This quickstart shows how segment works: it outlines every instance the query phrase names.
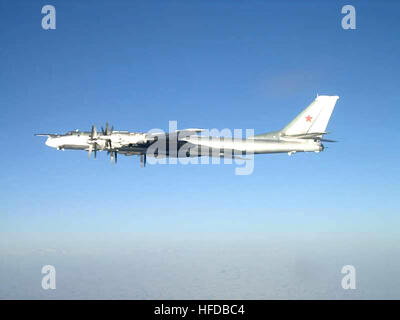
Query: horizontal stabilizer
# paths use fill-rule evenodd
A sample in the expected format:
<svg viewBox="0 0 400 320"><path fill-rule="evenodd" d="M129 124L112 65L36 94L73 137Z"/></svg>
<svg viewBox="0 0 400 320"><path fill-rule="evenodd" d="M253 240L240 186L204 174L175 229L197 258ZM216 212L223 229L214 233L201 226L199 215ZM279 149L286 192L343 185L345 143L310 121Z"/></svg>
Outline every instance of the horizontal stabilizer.
<svg viewBox="0 0 400 320"><path fill-rule="evenodd" d="M325 142L339 142L337 140L325 139L320 139L320 141Z"/></svg>

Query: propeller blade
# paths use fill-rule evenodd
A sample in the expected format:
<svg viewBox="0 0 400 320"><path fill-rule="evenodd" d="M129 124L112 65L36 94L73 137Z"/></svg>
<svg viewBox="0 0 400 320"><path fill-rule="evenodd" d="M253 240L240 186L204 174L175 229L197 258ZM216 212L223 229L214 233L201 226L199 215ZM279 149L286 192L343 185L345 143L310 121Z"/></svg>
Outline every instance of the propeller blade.
<svg viewBox="0 0 400 320"><path fill-rule="evenodd" d="M141 155L140 153L140 167L143 168L146 166L146 153L142 153Z"/></svg>
<svg viewBox="0 0 400 320"><path fill-rule="evenodd" d="M109 122L106 122L104 134L103 132L103 135L110 135L112 134L114 130L114 126L111 127L111 129L108 123Z"/></svg>
<svg viewBox="0 0 400 320"><path fill-rule="evenodd" d="M95 143L94 148L94 157L96 160L97 154L97 143Z"/></svg>
<svg viewBox="0 0 400 320"><path fill-rule="evenodd" d="M111 150L112 148L112 146L111 139L107 139L109 140L106 140L106 144Z"/></svg>
<svg viewBox="0 0 400 320"><path fill-rule="evenodd" d="M110 159L111 163L117 163L117 151L107 151L108 154L110 154Z"/></svg>
<svg viewBox="0 0 400 320"><path fill-rule="evenodd" d="M92 125L91 134L91 136L90 136L92 140L95 139L97 139L98 135L97 130L95 125Z"/></svg>

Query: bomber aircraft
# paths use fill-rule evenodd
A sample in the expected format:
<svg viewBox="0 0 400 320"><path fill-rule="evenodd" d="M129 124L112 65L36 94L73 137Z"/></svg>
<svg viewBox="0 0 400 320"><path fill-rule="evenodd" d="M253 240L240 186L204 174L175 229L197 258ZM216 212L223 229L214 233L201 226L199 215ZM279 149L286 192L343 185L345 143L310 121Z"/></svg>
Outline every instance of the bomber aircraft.
<svg viewBox="0 0 400 320"><path fill-rule="evenodd" d="M95 158L98 151L106 151L110 156L112 162L117 163L117 154L123 154L127 156L136 155L140 156L141 167L145 166L147 156L156 157L199 157L203 156L247 159L240 156L252 154L287 153L291 155L297 152L320 152L324 150L323 142L335 142L334 140L324 139L328 122L339 96L318 95L314 101L295 118L281 130L260 134L244 138L234 138L203 136L198 134L206 130L203 129L185 129L167 133L116 131L106 123L105 129L101 128L99 133L94 125L90 132L70 131L65 134L35 134L39 136L47 136L46 145L60 150L87 150L89 158L93 152Z"/></svg>

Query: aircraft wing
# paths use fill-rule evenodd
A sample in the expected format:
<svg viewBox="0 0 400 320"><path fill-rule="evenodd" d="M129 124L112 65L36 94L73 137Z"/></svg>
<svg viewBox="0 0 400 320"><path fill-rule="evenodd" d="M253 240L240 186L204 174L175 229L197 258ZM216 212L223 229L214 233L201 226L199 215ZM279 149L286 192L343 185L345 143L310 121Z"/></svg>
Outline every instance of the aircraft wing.
<svg viewBox="0 0 400 320"><path fill-rule="evenodd" d="M39 133L41 134L35 134L35 136L42 136L53 137L57 137L61 135L57 134L50 134L42 133L44 134Z"/></svg>
<svg viewBox="0 0 400 320"><path fill-rule="evenodd" d="M196 128L186 128L188 129L176 130L175 132L180 134L181 133L185 133L189 135L192 135L197 134L201 132L204 132L205 130L206 129Z"/></svg>
<svg viewBox="0 0 400 320"><path fill-rule="evenodd" d="M164 136L167 138L172 135L176 135L179 139L200 133L205 131L205 129L195 128L187 128L189 129L176 130L173 132L156 132L148 134L150 136L154 136L159 137Z"/></svg>
<svg viewBox="0 0 400 320"><path fill-rule="evenodd" d="M189 145L190 154L195 155L202 156L217 157L231 159L252 160L249 158L243 157L243 151L236 149L225 149L225 150L218 148L212 146L207 144L202 143L202 140L193 139L189 138L191 137L181 138L180 142Z"/></svg>

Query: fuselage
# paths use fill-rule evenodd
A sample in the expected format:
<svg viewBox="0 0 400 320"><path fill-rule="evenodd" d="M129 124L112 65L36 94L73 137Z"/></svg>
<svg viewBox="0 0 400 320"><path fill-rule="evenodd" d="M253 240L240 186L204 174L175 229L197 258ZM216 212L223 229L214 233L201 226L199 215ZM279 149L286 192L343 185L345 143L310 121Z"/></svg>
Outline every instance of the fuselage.
<svg viewBox="0 0 400 320"><path fill-rule="evenodd" d="M59 149L86 150L93 147L93 143L96 143L96 148L100 150L106 149L106 144L107 140L111 141L112 148L117 149L126 146L139 144L144 142L146 138L144 133L120 132L113 132L112 135L99 135L94 141L91 137L91 132L72 131L64 135L50 135L47 139L45 143L47 146Z"/></svg>
<svg viewBox="0 0 400 320"><path fill-rule="evenodd" d="M179 149L183 145L187 143L197 146L190 151L191 156L209 155L213 152L224 152L224 150L233 150L238 153L251 153L256 154L279 153L310 152L319 152L323 150L322 144L313 140L295 139L253 139L255 138L246 139L207 137L194 135L186 138L183 143L178 143L175 147ZM63 150L67 149L76 150L88 150L93 147L93 141L90 136L90 132L83 132L75 131L63 135L49 136L46 142L47 146ZM115 132L110 136L99 136L95 141L97 150L105 150L107 139L111 140L113 149L119 149L126 150L131 147L133 153L136 145L144 142L146 138L144 133ZM169 143L166 143L163 148L162 144L157 150L157 154L162 154L170 156L179 156L179 150L176 152L171 152Z"/></svg>
<svg viewBox="0 0 400 320"><path fill-rule="evenodd" d="M209 149L230 150L234 150L243 153L263 154L272 153L307 152L318 152L323 151L323 146L318 142L314 142L314 140L290 139L246 139L224 138L207 137L197 136L192 136L184 140L200 147L200 149L204 147Z"/></svg>

